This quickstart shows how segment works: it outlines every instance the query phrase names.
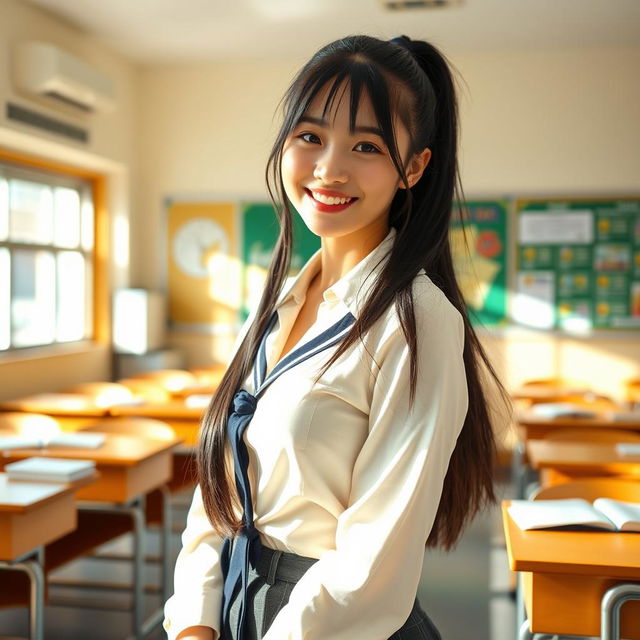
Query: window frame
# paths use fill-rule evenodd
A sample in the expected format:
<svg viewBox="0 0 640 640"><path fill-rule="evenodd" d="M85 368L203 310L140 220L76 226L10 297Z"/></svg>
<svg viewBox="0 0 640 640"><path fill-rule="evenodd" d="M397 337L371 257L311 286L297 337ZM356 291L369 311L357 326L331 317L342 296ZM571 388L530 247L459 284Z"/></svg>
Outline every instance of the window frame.
<svg viewBox="0 0 640 640"><path fill-rule="evenodd" d="M11 249L40 249L51 252L56 256L59 252L77 251L83 254L87 268L87 290L92 294L86 298L85 338L71 341L57 341L31 346L11 346L0 351L0 361L9 360L15 357L38 357L93 344L109 344L111 336L108 271L109 267L109 226L106 202L107 178L102 174L0 149L0 173L6 177L38 182L49 185L76 188L81 187L81 207L84 197L91 198L93 206L93 249L85 249L81 242L77 248L58 247L53 244L23 243L7 239L0 241L0 246Z"/></svg>

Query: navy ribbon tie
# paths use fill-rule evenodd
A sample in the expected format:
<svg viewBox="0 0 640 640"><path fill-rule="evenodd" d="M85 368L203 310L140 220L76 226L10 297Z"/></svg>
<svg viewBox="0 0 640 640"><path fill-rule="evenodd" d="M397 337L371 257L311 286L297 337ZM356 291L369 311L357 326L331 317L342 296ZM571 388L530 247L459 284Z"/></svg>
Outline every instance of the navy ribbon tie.
<svg viewBox="0 0 640 640"><path fill-rule="evenodd" d="M235 640L244 640L246 633L246 597L248 584L249 566L255 567L261 553L262 545L258 530L254 527L253 505L248 474L249 464L249 455L243 436L257 408L258 397L275 379L294 366L334 345L344 337L355 320L352 314L348 313L338 322L315 338L289 354L274 367L270 374L266 377L266 340L277 319L277 312L274 312L262 338L254 366L253 375L255 390L255 396L243 389L235 393L227 424L227 435L233 454L236 486L243 505L242 527L233 539L225 538L221 554L221 563L224 579L222 606L222 628L226 629L230 622L231 603L236 591L240 589L240 607Z"/></svg>

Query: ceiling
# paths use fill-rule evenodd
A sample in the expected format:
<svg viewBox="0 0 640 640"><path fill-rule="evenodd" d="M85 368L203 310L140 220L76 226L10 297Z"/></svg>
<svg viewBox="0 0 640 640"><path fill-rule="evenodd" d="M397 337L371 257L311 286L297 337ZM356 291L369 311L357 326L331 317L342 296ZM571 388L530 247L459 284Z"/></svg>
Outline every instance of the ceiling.
<svg viewBox="0 0 640 640"><path fill-rule="evenodd" d="M128 58L143 64L189 63L222 59L238 59L306 57L321 44L351 33L366 33L386 38L401 34L428 40L448 51L481 51L511 49L544 50L562 48L640 46L640 0L462 0L453 6L392 11L384 9L380 0L23 0L59 16Z"/></svg>

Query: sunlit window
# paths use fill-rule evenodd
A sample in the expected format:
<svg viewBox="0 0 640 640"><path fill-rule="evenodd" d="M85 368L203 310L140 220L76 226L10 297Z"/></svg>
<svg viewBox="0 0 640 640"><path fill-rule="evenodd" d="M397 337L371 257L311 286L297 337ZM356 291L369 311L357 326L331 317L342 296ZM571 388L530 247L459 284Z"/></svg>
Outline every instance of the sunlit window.
<svg viewBox="0 0 640 640"><path fill-rule="evenodd" d="M11 165L0 164L0 351L82 340L91 337L92 285L94 233L93 208L90 183L73 178L38 172Z"/></svg>

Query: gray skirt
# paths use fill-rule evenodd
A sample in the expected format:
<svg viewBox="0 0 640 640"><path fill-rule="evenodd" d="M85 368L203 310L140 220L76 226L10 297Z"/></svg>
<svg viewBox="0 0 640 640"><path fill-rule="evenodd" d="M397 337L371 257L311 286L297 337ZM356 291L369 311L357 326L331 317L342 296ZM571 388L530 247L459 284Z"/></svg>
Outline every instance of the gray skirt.
<svg viewBox="0 0 640 640"><path fill-rule="evenodd" d="M260 559L255 568L251 566L248 580L246 626L248 636L242 640L260 640L265 635L278 612L286 605L293 588L309 567L318 560L274 550L263 546ZM416 598L408 618L401 628L392 635L388 640L441 640L440 633L424 611ZM229 624L223 628L220 640L237 640L236 631L240 602L237 592L232 599Z"/></svg>

